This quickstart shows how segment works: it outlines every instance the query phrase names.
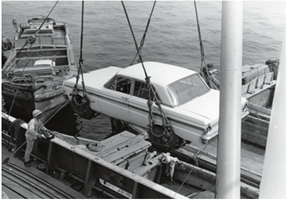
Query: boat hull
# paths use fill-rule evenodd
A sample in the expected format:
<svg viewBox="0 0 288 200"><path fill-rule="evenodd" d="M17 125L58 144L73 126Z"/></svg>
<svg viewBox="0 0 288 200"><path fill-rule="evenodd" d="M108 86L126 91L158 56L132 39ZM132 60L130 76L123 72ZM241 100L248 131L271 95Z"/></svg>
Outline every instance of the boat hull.
<svg viewBox="0 0 288 200"><path fill-rule="evenodd" d="M38 109L44 113L42 117L43 122L49 119L53 115L55 111L62 107L66 105L68 101L68 97L63 91L62 87L61 82L46 82L40 85L29 85L31 84L23 85L19 85L8 82L4 82L2 85L2 95L4 99L5 103L6 110L9 111L12 106L12 112L17 112L21 114L26 121L32 118L32 114L33 110Z"/></svg>

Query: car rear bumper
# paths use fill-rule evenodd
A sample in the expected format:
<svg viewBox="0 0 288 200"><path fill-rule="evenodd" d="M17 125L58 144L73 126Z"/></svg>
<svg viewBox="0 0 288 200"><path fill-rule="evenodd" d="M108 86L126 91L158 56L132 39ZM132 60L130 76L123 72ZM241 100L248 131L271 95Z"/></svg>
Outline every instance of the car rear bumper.
<svg viewBox="0 0 288 200"><path fill-rule="evenodd" d="M212 140L218 135L218 131L213 132L215 133L207 134L201 137L202 141L203 144L207 144L208 143L212 141L210 140ZM249 111L247 110L243 112L242 111L241 120L241 121L245 120L249 114Z"/></svg>

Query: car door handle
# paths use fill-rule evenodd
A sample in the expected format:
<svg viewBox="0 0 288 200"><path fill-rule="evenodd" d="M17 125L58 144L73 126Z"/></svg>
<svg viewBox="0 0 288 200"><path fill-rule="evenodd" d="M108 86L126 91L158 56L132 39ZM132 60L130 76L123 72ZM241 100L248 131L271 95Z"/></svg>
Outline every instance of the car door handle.
<svg viewBox="0 0 288 200"><path fill-rule="evenodd" d="M121 98L127 101L129 99L127 97L123 97Z"/></svg>

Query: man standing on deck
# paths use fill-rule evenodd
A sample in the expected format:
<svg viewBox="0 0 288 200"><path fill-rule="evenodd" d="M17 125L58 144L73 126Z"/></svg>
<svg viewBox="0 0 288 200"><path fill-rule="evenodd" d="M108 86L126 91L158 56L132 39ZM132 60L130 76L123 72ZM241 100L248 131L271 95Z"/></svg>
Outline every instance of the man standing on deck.
<svg viewBox="0 0 288 200"><path fill-rule="evenodd" d="M42 137L40 133L40 131L47 131L47 129L40 120L42 113L40 110L37 109L32 112L33 118L29 121L27 130L25 134L26 138L26 148L24 160L24 164L26 167L30 167L31 166L30 163L34 160L30 160L30 156L33 149L34 143L34 141L38 138L36 137L40 138Z"/></svg>

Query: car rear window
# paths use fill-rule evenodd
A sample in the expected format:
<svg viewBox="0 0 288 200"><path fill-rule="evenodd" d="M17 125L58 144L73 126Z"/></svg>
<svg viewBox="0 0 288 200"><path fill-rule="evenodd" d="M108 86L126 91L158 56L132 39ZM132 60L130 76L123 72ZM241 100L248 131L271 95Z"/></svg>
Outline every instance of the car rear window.
<svg viewBox="0 0 288 200"><path fill-rule="evenodd" d="M177 106L185 103L209 91L209 90L208 86L204 83L203 79L200 78L199 74L194 74L189 76L182 79L176 81L168 85L168 92L173 102L173 106Z"/></svg>

